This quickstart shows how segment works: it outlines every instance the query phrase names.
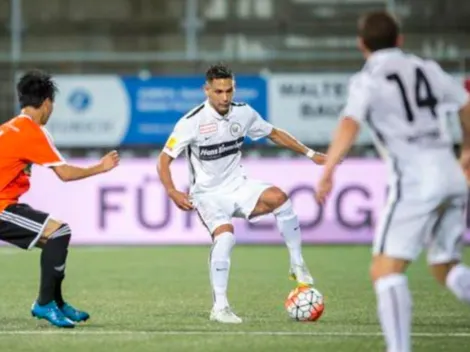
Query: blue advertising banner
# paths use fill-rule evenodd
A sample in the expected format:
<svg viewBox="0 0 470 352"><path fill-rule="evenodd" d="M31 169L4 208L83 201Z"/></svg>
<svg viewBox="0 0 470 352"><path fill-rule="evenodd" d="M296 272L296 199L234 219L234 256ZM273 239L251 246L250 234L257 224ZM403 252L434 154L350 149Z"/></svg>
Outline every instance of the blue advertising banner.
<svg viewBox="0 0 470 352"><path fill-rule="evenodd" d="M146 80L135 78L123 78L123 82L130 97L132 119L127 133L122 144L141 144L164 143L171 132L176 122L189 111L205 100L203 88L204 82L204 77L159 77ZM234 100L244 102L249 104L266 118L266 95L266 82L258 77L237 77L236 81L237 87Z"/></svg>
<svg viewBox="0 0 470 352"><path fill-rule="evenodd" d="M153 77L146 79L135 77L123 77L107 75L58 75L55 79L59 89L53 114L48 127L58 147L102 147L122 145L161 145L165 143L176 122L190 110L205 100L203 86L205 81L203 76ZM236 76L236 91L234 100L247 103L257 110L263 118L267 118L267 84L264 79L256 76ZM262 140L255 143L266 143ZM253 143L248 138L247 143Z"/></svg>

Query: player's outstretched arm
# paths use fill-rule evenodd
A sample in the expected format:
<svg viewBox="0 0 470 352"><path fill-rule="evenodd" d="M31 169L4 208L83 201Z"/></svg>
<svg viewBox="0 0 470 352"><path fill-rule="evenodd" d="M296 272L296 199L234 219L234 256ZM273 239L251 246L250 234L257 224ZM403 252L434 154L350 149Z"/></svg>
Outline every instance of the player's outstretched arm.
<svg viewBox="0 0 470 352"><path fill-rule="evenodd" d="M277 128L273 128L271 132L267 137L277 145L291 150L300 154L304 154L317 164L321 165L325 163L325 155L321 153L314 151L303 144L294 137L287 132L283 130Z"/></svg>
<svg viewBox="0 0 470 352"><path fill-rule="evenodd" d="M334 134L333 140L328 149L327 154L327 159L325 164L324 173L332 173L337 165L342 161L351 148L354 143L360 129L360 125L355 119L348 117L344 117L341 121Z"/></svg>
<svg viewBox="0 0 470 352"><path fill-rule="evenodd" d="M67 164L64 164L56 166L52 166L53 170L61 180L65 182L78 180L93 176L99 174L107 172L111 170L116 167L119 163L119 155L117 151L111 151L102 158L98 164L88 167L80 167Z"/></svg>
<svg viewBox="0 0 470 352"><path fill-rule="evenodd" d="M360 123L365 120L368 114L370 104L373 100L373 96L377 90L375 85L375 81L366 73L362 72L353 76L350 81L348 91L348 97L345 106L341 115L342 117L334 133L333 139L328 149L323 173L316 189L316 198L319 203L325 202L326 198L331 191L333 186L333 176L336 166L342 161L353 145L360 130Z"/></svg>
<svg viewBox="0 0 470 352"><path fill-rule="evenodd" d="M163 151L159 156L157 162L157 171L162 184L164 187L168 195L179 208L186 211L194 209L192 205L187 194L177 190L172 179L171 171L170 166L174 158L165 152Z"/></svg>
<svg viewBox="0 0 470 352"><path fill-rule="evenodd" d="M341 162L348 152L353 144L359 131L360 127L359 123L355 119L348 117L344 117L341 121L335 132L333 140L328 150L324 170L316 189L315 197L319 203L324 203L333 186L333 176L336 166Z"/></svg>

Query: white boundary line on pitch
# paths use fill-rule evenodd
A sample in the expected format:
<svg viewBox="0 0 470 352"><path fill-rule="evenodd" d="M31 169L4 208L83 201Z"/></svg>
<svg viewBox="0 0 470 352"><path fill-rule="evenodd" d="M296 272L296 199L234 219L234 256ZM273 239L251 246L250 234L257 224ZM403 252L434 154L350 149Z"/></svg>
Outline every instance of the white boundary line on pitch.
<svg viewBox="0 0 470 352"><path fill-rule="evenodd" d="M240 335L251 336L309 336L326 337L330 336L343 337L382 337L382 333L378 332L301 332L279 331L143 331L121 330L67 330L62 330L0 330L0 336L3 335L135 335L176 336L188 335L213 336L236 336ZM470 337L470 332L444 333L417 332L412 334L412 337Z"/></svg>

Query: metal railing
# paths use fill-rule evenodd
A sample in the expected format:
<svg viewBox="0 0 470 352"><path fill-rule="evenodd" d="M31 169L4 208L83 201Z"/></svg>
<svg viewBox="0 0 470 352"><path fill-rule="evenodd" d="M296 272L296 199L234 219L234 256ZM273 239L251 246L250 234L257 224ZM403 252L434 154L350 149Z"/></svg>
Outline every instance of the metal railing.
<svg viewBox="0 0 470 352"><path fill-rule="evenodd" d="M0 52L0 64L10 64L15 65L23 63L29 64L40 63L63 63L67 62L94 63L101 63L106 62L113 63L166 62L204 62L218 60L252 62L266 62L278 60L292 60L303 61L330 60L343 61L360 59L360 54L347 48L343 50L339 49L333 52L313 50L305 50L287 51L279 50L245 51L241 54L237 53L228 53L214 50L210 51L201 49L199 42L203 23L198 10L202 0L185 0L184 17L181 21L182 30L180 34L184 40L185 46L184 50L176 51L156 51L134 52L96 51L92 50L68 52L64 51L31 52L23 50L23 42L24 26L22 13L23 13L24 0L10 0L10 22L9 26L10 36L10 52ZM466 61L470 60L470 50L466 52L460 52L459 57L455 59L459 62L459 66L465 73L467 65ZM398 0L383 0L383 6L394 12L397 8Z"/></svg>
<svg viewBox="0 0 470 352"><path fill-rule="evenodd" d="M242 70L249 69L251 73L265 71L279 61L276 70L292 69L294 65L310 72L316 70L355 70L362 61L361 54L356 50L352 50L349 43L333 45L331 50L323 49L321 45L313 49L304 49L288 50L263 48L263 50L238 50L226 51L204 48L202 43L204 23L201 17L201 7L206 0L180 0L182 17L180 21L182 29L177 35L183 44L181 50L161 51L99 51L93 50L55 51L45 50L32 52L24 41L31 34L24 20L25 0L10 0L10 16L3 16L9 19L8 27L10 50L0 52L0 116L6 118L13 113L13 84L18 71L30 67L39 66L58 73L91 73L110 72L114 69L117 74L122 74L127 66L127 72L137 73L151 65L164 64L168 66L193 67L192 72L199 71L202 62L226 61L236 65ZM454 73L467 74L470 61L470 50L461 51L455 56L439 56L445 61L450 62ZM398 10L404 1L399 0L383 0L380 6L380 0L350 0L356 3L370 1L380 7L386 7L392 11ZM243 1L252 2L256 0L225 0L231 4ZM306 0L303 2L322 3L322 0ZM171 67L166 72L179 72L178 67L172 71ZM321 63L327 64L330 68L322 67ZM354 32L349 36L354 40ZM332 2L323 0L327 5ZM262 0L267 2L276 0ZM298 4L301 0L295 0ZM122 68L123 72L118 71Z"/></svg>

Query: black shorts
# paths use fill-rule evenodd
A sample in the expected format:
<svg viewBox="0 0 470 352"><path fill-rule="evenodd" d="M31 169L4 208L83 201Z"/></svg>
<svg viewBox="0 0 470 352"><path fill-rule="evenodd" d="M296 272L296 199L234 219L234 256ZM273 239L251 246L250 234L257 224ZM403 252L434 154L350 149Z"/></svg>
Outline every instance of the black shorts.
<svg viewBox="0 0 470 352"><path fill-rule="evenodd" d="M0 240L10 243L23 249L30 249L34 247L41 236L44 230L50 215L41 211L36 210L30 207L28 204L11 204L4 210L0 212Z"/></svg>

